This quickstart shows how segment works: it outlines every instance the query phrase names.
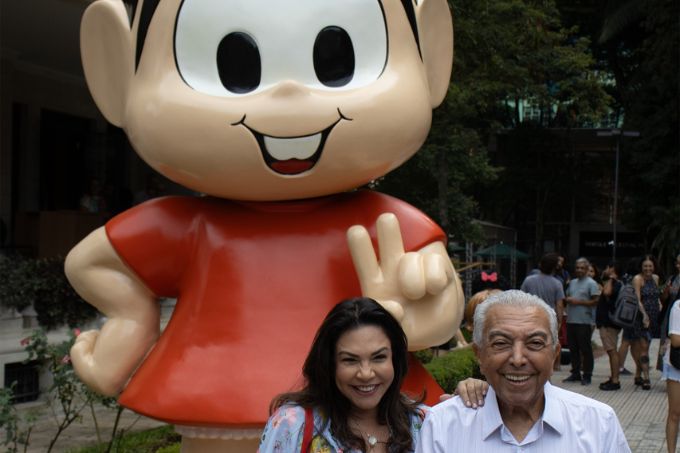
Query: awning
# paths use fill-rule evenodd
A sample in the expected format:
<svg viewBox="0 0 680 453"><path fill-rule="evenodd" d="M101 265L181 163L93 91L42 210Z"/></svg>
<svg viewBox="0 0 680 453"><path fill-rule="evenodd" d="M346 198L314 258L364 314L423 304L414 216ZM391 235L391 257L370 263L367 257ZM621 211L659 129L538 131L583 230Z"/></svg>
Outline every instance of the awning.
<svg viewBox="0 0 680 453"><path fill-rule="evenodd" d="M501 243L485 248L474 253L475 256L484 257L509 258L513 258L525 260L529 257L529 255L516 249L509 245Z"/></svg>

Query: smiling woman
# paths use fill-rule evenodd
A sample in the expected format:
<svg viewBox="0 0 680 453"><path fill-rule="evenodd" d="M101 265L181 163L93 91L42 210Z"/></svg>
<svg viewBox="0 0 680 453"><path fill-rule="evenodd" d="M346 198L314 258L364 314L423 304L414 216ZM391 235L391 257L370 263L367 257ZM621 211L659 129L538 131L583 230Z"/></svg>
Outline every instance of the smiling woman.
<svg viewBox="0 0 680 453"><path fill-rule="evenodd" d="M352 404L352 409L356 417L376 417L379 403L394 380L394 371L390 341L381 327L366 325L348 331L341 335L336 345L336 384L339 390Z"/></svg>
<svg viewBox="0 0 680 453"><path fill-rule="evenodd" d="M398 322L380 305L370 298L356 298L343 301L331 310L319 328L303 368L305 386L301 391L279 395L272 403L272 414L262 436L259 452L346 452L363 451L376 453L383 452L413 452L426 407L400 393L400 386L406 374L408 358L406 337ZM313 424L308 437L304 432Z"/></svg>

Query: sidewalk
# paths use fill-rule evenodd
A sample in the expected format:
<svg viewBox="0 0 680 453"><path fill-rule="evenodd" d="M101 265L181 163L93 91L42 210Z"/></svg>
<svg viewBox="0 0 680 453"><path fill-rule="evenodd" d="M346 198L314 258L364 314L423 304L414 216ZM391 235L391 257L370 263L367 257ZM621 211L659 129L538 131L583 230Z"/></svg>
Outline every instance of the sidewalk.
<svg viewBox="0 0 680 453"><path fill-rule="evenodd" d="M578 383L561 383L569 372L569 365L563 365L562 370L555 373L552 382L556 385L601 401L613 407L617 414L633 453L666 453L665 440L665 423L667 408L667 400L665 392L665 383L659 380L661 373L655 369L651 371L652 390L644 391L634 385L632 376L621 376L622 389L618 391L605 392L598 389L598 384L609 377L609 363L605 353L596 359L592 386L583 386ZM65 452L77 447L89 445L97 442L96 432L89 412L84 412L82 422L76 422L61 434L53 452ZM56 430L56 425L48 415L48 410L45 410L31 437L29 452L41 453L46 451L50 441ZM127 430L138 431L163 425L162 423L140 416L126 410L119 425ZM115 411L102 408L96 413L103 439L108 439L114 422ZM650 352L651 362L656 363L659 340L653 340ZM625 367L634 371L634 364L629 354ZM593 336L594 342L600 344L599 336L596 332ZM28 410L30 405L22 405L21 410Z"/></svg>
<svg viewBox="0 0 680 453"><path fill-rule="evenodd" d="M562 365L561 371L556 372L550 382L558 386L584 395L610 405L615 411L620 421L632 452L637 453L666 453L665 434L665 426L667 410L667 397L665 391L665 382L660 380L661 372L654 369L650 370L651 390L646 391L634 385L633 376L620 376L621 389L617 391L601 391L598 387L599 383L607 380L610 374L608 357L605 353L595 359L595 364L591 386L583 386L579 383L563 383L562 380L568 376L570 369L570 365ZM655 365L659 346L659 339L654 339L651 344L650 351L650 366ZM626 359L625 367L634 372L635 366L630 353ZM593 334L593 341L601 345L598 332Z"/></svg>

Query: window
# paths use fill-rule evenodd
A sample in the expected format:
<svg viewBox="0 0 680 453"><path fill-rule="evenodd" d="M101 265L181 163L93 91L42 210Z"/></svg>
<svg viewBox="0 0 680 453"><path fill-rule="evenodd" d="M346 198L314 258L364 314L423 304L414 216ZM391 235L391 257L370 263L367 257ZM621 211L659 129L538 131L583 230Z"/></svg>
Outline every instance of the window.
<svg viewBox="0 0 680 453"><path fill-rule="evenodd" d="M5 379L4 386L8 388L16 381L16 386L14 390L14 394L13 403L20 403L34 401L39 397L39 367L37 361L23 363L22 362L5 364Z"/></svg>

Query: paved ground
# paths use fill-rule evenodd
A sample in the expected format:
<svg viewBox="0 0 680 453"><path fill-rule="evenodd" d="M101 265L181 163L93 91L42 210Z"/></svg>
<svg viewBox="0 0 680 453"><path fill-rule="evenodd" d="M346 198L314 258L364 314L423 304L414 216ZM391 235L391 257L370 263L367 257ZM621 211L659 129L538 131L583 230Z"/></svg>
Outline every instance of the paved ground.
<svg viewBox="0 0 680 453"><path fill-rule="evenodd" d="M607 379L609 374L607 355L602 355L596 359L592 386L583 386L578 383L561 383L562 379L568 375L569 366L562 366L562 371L557 372L552 380L555 384L596 399L612 406L617 413L633 453L666 453L665 444L665 421L667 406L664 382L659 381L660 373L654 369L651 374L652 388L649 392L634 386L632 376L621 376L622 390L610 392L599 391L597 384ZM53 452L65 452L76 447L96 443L97 439L96 431L90 413L84 413L83 420L75 423L64 431L54 448ZM32 435L29 452L45 452L56 429L53 420L43 415ZM125 411L120 425L127 430L142 430L161 425L160 423ZM110 433L116 412L102 408L96 412L100 430L104 438ZM654 363L659 340L655 340L652 344L651 358ZM632 359L628 357L626 365L628 369L633 370ZM31 406L22 404L21 411L29 410ZM599 338L595 335L595 343L599 342Z"/></svg>
<svg viewBox="0 0 680 453"><path fill-rule="evenodd" d="M609 377L609 362L605 353L596 358L592 386L583 386L578 383L562 383L562 379L568 376L570 367L563 365L561 371L555 373L552 382L566 389L577 392L605 403L613 407L619 418L632 452L637 453L666 453L665 434L665 426L667 410L667 397L665 391L665 381L660 381L661 373L656 370L652 370L650 375L652 386L651 390L646 391L634 385L633 376L620 376L622 387L620 391L600 391L597 385ZM660 340L653 340L650 350L650 359L655 364ZM626 368L632 371L635 367L629 353L626 363ZM594 342L599 343L599 337L594 334Z"/></svg>

